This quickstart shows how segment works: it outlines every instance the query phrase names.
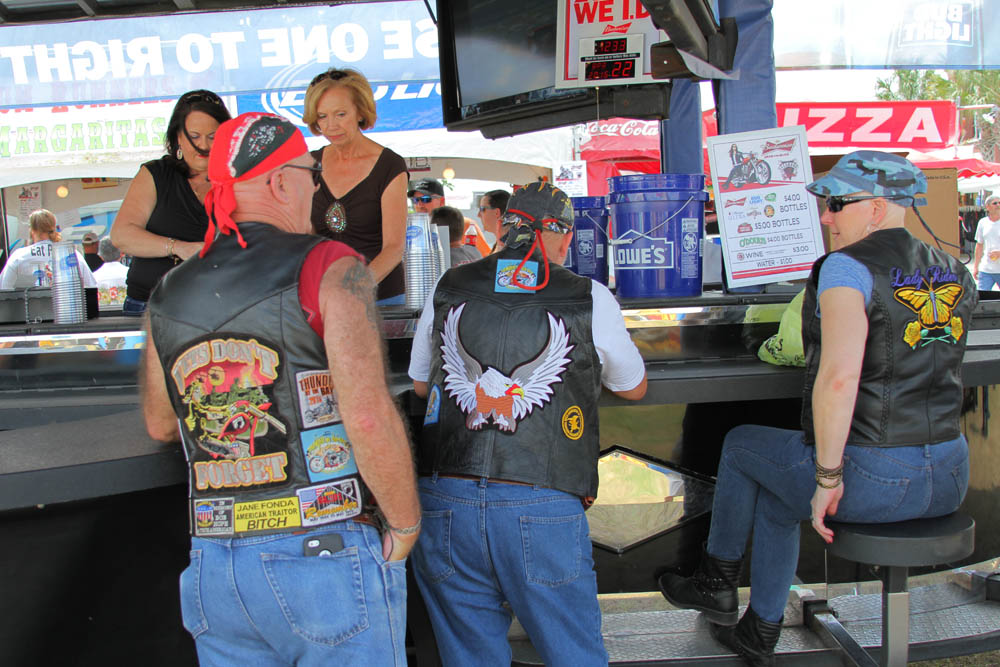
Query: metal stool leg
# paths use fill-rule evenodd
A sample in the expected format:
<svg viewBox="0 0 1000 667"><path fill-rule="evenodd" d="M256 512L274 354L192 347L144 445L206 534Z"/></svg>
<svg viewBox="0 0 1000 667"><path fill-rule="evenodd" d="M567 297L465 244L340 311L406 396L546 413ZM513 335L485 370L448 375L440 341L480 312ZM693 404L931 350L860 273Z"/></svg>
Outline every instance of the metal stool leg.
<svg viewBox="0 0 1000 667"><path fill-rule="evenodd" d="M906 667L908 659L909 620L909 594L907 586L908 567L888 566L883 570L882 605L882 647L880 664L884 667Z"/></svg>

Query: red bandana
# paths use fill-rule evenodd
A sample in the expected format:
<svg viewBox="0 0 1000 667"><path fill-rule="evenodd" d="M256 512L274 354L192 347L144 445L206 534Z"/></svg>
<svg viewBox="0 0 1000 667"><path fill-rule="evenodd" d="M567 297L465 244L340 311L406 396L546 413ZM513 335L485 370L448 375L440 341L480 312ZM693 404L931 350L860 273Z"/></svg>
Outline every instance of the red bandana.
<svg viewBox="0 0 1000 667"><path fill-rule="evenodd" d="M236 207L233 184L256 177L286 163L308 151L304 136L290 121L276 115L263 113L245 113L219 125L209 158L208 175L211 187L204 200L209 220L204 244L199 256L204 257L215 240L216 232L223 234L235 233L240 245L245 248L246 244L231 216Z"/></svg>

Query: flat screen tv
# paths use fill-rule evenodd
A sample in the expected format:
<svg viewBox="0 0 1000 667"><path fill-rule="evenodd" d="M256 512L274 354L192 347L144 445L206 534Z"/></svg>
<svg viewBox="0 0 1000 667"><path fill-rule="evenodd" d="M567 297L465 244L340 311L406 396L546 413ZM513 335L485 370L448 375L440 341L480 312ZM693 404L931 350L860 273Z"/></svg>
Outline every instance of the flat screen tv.
<svg viewBox="0 0 1000 667"><path fill-rule="evenodd" d="M479 130L488 138L502 137L610 117L624 117L660 120L668 117L670 83L571 89L555 89L557 3L552 0L438 0L439 53L444 123L449 130Z"/></svg>

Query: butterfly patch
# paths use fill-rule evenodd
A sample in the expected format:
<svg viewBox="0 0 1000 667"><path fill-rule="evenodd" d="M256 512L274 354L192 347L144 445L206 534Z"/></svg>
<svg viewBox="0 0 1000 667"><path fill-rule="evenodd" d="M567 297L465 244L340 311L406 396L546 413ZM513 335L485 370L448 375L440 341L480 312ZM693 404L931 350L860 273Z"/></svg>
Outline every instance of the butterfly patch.
<svg viewBox="0 0 1000 667"><path fill-rule="evenodd" d="M961 317L953 316L953 310L963 296L964 288L958 282L947 282L935 287L933 279L924 278L923 283L927 288L911 287L902 287L893 291L894 298L918 315L917 319L908 323L905 328L903 339L913 349L925 346L933 342L956 343L964 334L964 324Z"/></svg>

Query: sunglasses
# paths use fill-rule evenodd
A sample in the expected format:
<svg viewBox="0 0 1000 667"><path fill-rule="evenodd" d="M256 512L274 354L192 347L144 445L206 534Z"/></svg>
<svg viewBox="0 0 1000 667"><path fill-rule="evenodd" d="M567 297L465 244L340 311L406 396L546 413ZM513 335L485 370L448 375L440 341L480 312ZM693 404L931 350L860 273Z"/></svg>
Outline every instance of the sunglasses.
<svg viewBox="0 0 1000 667"><path fill-rule="evenodd" d="M314 186L320 186L322 175L322 167L320 162L316 161L312 166L289 164L284 165L280 168L291 168L302 169L310 171Z"/></svg>
<svg viewBox="0 0 1000 667"><path fill-rule="evenodd" d="M415 196L411 197L411 201L415 203L431 203L436 197L428 195L424 195L422 196Z"/></svg>
<svg viewBox="0 0 1000 667"><path fill-rule="evenodd" d="M334 68L332 68L314 77L309 84L310 87L326 79L338 81L350 75L345 71Z"/></svg>
<svg viewBox="0 0 1000 667"><path fill-rule="evenodd" d="M485 206L479 206L477 210L481 213L486 211L487 210L495 209L497 207Z"/></svg>
<svg viewBox="0 0 1000 667"><path fill-rule="evenodd" d="M204 102L219 106L224 106L221 98L217 95L208 91L195 91L197 92L187 93L179 98L178 103L189 103Z"/></svg>
<svg viewBox="0 0 1000 667"><path fill-rule="evenodd" d="M878 199L882 198L890 200L899 199L896 197L874 196L858 196L854 197L836 196L829 196L825 198L826 207L830 212L835 213L842 211L844 207L850 204L866 200Z"/></svg>

